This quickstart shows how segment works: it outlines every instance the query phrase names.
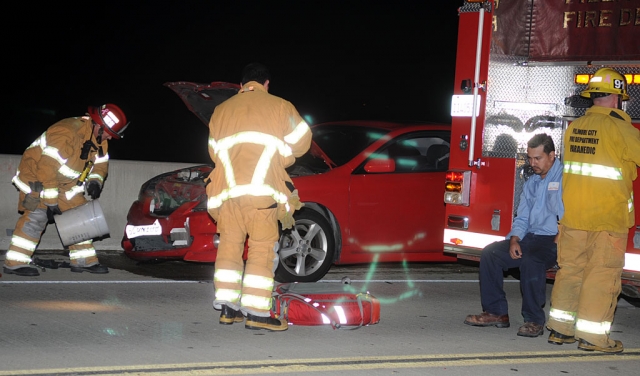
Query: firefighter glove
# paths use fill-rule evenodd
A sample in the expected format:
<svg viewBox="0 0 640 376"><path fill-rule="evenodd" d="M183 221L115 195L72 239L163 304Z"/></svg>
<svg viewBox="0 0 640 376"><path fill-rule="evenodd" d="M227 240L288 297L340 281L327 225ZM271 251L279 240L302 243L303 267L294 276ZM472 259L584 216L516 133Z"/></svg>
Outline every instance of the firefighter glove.
<svg viewBox="0 0 640 376"><path fill-rule="evenodd" d="M293 218L293 214L295 210L299 210L304 204L300 200L297 188L291 194L288 199L288 209L286 205L280 204L278 210L278 218L282 225L282 230L292 228L295 223L295 219Z"/></svg>
<svg viewBox="0 0 640 376"><path fill-rule="evenodd" d="M101 193L102 188L100 184L97 180L91 180L88 184L87 189L86 189L89 196L94 200L99 198Z"/></svg>
<svg viewBox="0 0 640 376"><path fill-rule="evenodd" d="M62 213L57 204L52 206L47 206L47 210L46 214L47 214L48 223L53 223L55 222L54 217L54 215L61 215Z"/></svg>

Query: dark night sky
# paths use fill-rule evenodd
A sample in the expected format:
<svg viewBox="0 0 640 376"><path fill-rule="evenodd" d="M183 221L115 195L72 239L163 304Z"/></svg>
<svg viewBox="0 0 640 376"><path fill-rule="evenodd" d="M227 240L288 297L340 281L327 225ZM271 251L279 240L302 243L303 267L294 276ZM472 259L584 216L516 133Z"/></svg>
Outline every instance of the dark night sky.
<svg viewBox="0 0 640 376"><path fill-rule="evenodd" d="M271 1L168 0L160 1L99 2L27 2L13 3L11 12L5 12L2 25L4 60L5 114L10 114L3 126L12 137L5 137L0 154L19 154L50 125L61 118L84 115L88 104L115 103L122 107L131 122L124 138L110 143L110 156L114 159L208 163L207 144L208 130L163 83L173 81L211 82L216 81L239 82L242 66L254 60L270 67L272 77L270 92L291 101L302 115L309 115L315 123L332 120L367 119L449 121L450 101L453 85L459 0L427 1Z"/></svg>

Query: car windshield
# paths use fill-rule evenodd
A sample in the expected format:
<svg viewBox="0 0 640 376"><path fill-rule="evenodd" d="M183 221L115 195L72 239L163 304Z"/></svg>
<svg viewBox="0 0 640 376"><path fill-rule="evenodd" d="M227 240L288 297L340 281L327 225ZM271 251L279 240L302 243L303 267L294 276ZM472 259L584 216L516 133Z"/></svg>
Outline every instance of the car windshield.
<svg viewBox="0 0 640 376"><path fill-rule="evenodd" d="M337 125L333 124L331 125L312 127L313 139L326 155L338 166L343 165L351 160L370 145L381 138L390 131L373 127L346 125Z"/></svg>

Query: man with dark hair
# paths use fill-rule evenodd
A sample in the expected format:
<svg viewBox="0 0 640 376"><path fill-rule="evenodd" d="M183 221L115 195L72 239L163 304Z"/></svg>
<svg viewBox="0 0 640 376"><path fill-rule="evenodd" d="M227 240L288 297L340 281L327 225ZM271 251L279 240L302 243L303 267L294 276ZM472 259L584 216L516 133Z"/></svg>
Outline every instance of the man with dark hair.
<svg viewBox="0 0 640 376"><path fill-rule="evenodd" d="M262 64L258 63L250 63L243 69L242 76L242 80L241 85L245 85L247 83L251 81L255 81L260 83L264 83L270 80L270 74L266 66Z"/></svg>
<svg viewBox="0 0 640 376"><path fill-rule="evenodd" d="M278 263L279 220L284 230L294 224L292 213L302 206L297 193L285 169L310 148L311 134L309 127L291 103L268 93L270 78L268 69L263 64L251 63L244 68L242 78L242 88L237 94L216 107L210 121L209 153L216 167L210 175L210 182L207 187L208 211L217 223L220 240L215 263L214 280L215 295L214 308L221 310L219 323L227 325L243 321L243 313L248 317L244 327L251 329L264 329L272 331L285 331L288 327L287 321L271 317L272 292L274 287L274 273ZM242 256L247 235L249 248L245 267Z"/></svg>
<svg viewBox="0 0 640 376"><path fill-rule="evenodd" d="M555 156L555 148L552 138L546 134L538 134L528 141L527 156L528 162L534 173L524 184L516 216L511 229L505 240L490 244L482 251L480 263L480 282L482 313L477 315L468 315L463 323L474 326L495 326L499 328L506 328L510 326L506 296L503 287L503 271L514 268L520 268L520 283L523 300L521 312L525 322L519 329L517 335L527 337L538 337L544 333L545 313L543 308L546 302L546 270L555 265L557 250L555 240L558 230L558 221L564 213L561 193L562 163Z"/></svg>
<svg viewBox="0 0 640 376"><path fill-rule="evenodd" d="M600 68L591 78L587 88L580 95L592 99L594 105L568 127L564 141L565 161L563 187L566 216L561 220L558 247L558 270L552 292L550 314L548 325L550 332L548 342L557 345L573 343L579 340L578 348L582 350L615 353L624 351L622 342L609 337L618 297L621 291L621 276L624 265L628 231L634 224L635 213L634 209L633 182L637 176L637 167L640 163L640 133L631 123L631 118L622 109L622 101L630 100L627 90L627 83L624 76L611 68Z"/></svg>

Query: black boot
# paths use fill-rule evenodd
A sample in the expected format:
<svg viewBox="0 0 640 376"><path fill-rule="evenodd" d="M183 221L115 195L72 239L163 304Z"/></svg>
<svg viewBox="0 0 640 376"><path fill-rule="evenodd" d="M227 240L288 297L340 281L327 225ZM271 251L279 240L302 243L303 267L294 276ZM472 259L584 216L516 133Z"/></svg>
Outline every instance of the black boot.
<svg viewBox="0 0 640 376"><path fill-rule="evenodd" d="M80 273L85 271L88 272L98 274L105 274L109 272L107 267L100 264L96 264L88 267L83 267L71 265L70 268L71 272L76 272Z"/></svg>
<svg viewBox="0 0 640 376"><path fill-rule="evenodd" d="M37 269L33 267L27 266L20 267L15 269L11 269L5 266L3 268L3 272L7 274L12 274L20 276L38 276L40 275Z"/></svg>
<svg viewBox="0 0 640 376"><path fill-rule="evenodd" d="M288 324L286 320L282 319L278 319L270 317L264 317L247 314L247 320L245 324L245 329L251 329L256 330L263 329L271 331L284 331L288 329Z"/></svg>
<svg viewBox="0 0 640 376"><path fill-rule="evenodd" d="M556 331L552 329L546 328L550 330L550 333L548 339L548 343L556 345L571 344L576 342L576 338L574 336L566 335L563 334Z"/></svg>
<svg viewBox="0 0 640 376"><path fill-rule="evenodd" d="M244 321L244 316L240 310L235 310L231 308L226 305L222 305L221 314L220 313L219 323L225 325L230 325L236 322L240 322Z"/></svg>

